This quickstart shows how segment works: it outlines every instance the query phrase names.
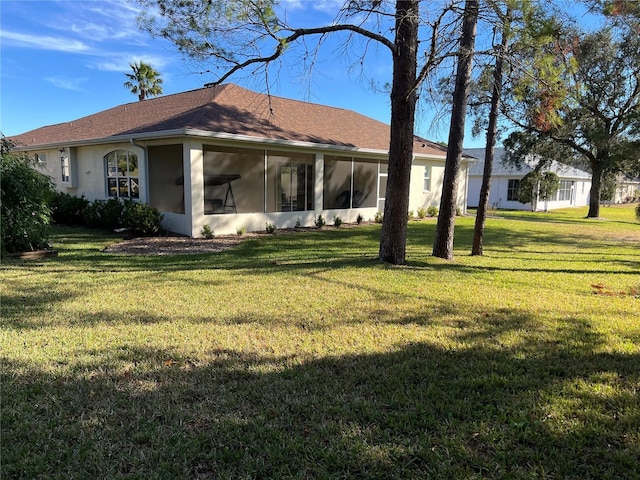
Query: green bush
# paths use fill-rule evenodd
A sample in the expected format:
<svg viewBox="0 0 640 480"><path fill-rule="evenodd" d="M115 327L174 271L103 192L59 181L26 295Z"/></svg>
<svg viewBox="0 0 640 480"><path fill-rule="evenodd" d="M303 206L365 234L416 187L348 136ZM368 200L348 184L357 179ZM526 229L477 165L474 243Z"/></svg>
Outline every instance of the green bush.
<svg viewBox="0 0 640 480"><path fill-rule="evenodd" d="M117 199L113 198L107 200L95 200L86 207L85 212L85 222L88 226L96 228L114 229L123 226L123 218L124 204Z"/></svg>
<svg viewBox="0 0 640 480"><path fill-rule="evenodd" d="M265 226L265 229L267 233L272 234L275 232L276 228L274 224L272 223L267 222Z"/></svg>
<svg viewBox="0 0 640 480"><path fill-rule="evenodd" d="M33 161L25 154L15 154L10 152L11 146L3 137L0 155L0 208L1 252L8 252L32 251L47 247L51 212L48 201L53 193L53 186L49 177L35 170Z"/></svg>
<svg viewBox="0 0 640 480"><path fill-rule="evenodd" d="M426 218L427 214L427 210L424 208L422 207L417 210L417 217L422 220L422 219Z"/></svg>
<svg viewBox="0 0 640 480"><path fill-rule="evenodd" d="M358 214L356 218L356 221L357 225L360 225L364 219L362 215L360 214Z"/></svg>
<svg viewBox="0 0 640 480"><path fill-rule="evenodd" d="M326 222L325 220L321 214L318 214L318 215L314 221L315 224L317 228L322 228L325 226Z"/></svg>
<svg viewBox="0 0 640 480"><path fill-rule="evenodd" d="M67 193L61 192L54 192L51 197L49 204L51 209L53 221L58 224L71 225L81 225L85 224L85 211L90 203L86 198L73 196Z"/></svg>
<svg viewBox="0 0 640 480"><path fill-rule="evenodd" d="M427 209L427 212L428 216L433 217L437 216L439 211L437 207L433 206L429 206Z"/></svg>
<svg viewBox="0 0 640 480"><path fill-rule="evenodd" d="M339 227L342 225L342 221L341 217L338 216L334 216L333 219L334 225L335 227Z"/></svg>
<svg viewBox="0 0 640 480"><path fill-rule="evenodd" d="M247 230L248 229L244 226L240 226L242 227L237 227L236 232L238 236L241 236L245 234Z"/></svg>
<svg viewBox="0 0 640 480"><path fill-rule="evenodd" d="M128 200L124 200L123 219L123 226L129 230L133 235L148 236L159 235L162 231L161 221L163 216L157 209L146 204L127 199Z"/></svg>
<svg viewBox="0 0 640 480"><path fill-rule="evenodd" d="M214 232L208 224L206 224L202 227L201 231L201 235L206 239L213 239L215 236Z"/></svg>
<svg viewBox="0 0 640 480"><path fill-rule="evenodd" d="M383 213L378 211L374 216L374 222L377 223L382 223L383 221Z"/></svg>

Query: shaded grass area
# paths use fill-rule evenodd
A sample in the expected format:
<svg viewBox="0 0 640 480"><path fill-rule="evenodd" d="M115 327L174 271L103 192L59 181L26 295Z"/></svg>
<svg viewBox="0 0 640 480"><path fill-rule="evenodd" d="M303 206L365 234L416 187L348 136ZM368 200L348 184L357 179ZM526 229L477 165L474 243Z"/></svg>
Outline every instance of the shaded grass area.
<svg viewBox="0 0 640 480"><path fill-rule="evenodd" d="M59 258L27 262L2 262L2 469L4 478L475 478L640 478L640 299L623 292L639 284L640 224L629 223L622 207L606 220L584 220L580 209L541 215L510 211L488 220L484 257L469 257L473 218L457 219L455 262L430 257L435 221L410 223L407 266L393 267L376 262L379 226L251 239L231 251L218 254L165 257L140 257L102 254L101 249L118 238L88 230L58 229L55 236ZM600 295L595 285L604 285L613 295Z"/></svg>

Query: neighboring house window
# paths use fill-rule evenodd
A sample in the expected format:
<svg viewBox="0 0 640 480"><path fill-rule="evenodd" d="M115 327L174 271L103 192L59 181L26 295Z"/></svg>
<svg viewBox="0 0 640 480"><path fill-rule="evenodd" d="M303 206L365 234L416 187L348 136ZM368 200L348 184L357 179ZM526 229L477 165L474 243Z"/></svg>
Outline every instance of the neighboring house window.
<svg viewBox="0 0 640 480"><path fill-rule="evenodd" d="M62 154L60 159L61 165L61 181L65 183L69 183L70 181L70 163L69 156Z"/></svg>
<svg viewBox="0 0 640 480"><path fill-rule="evenodd" d="M560 181L560 185L558 191L558 201L571 201L572 195L573 181L568 181L562 180L564 181Z"/></svg>
<svg viewBox="0 0 640 480"><path fill-rule="evenodd" d="M431 191L431 166L425 166L424 177L423 192L427 192Z"/></svg>
<svg viewBox="0 0 640 480"><path fill-rule="evenodd" d="M137 155L131 152L123 150L118 150L112 152L105 156L105 164L107 176L107 180L108 196L118 198L139 198L139 172Z"/></svg>
<svg viewBox="0 0 640 480"><path fill-rule="evenodd" d="M520 180L518 179L509 179L508 182L507 197L507 201L518 201L518 192Z"/></svg>

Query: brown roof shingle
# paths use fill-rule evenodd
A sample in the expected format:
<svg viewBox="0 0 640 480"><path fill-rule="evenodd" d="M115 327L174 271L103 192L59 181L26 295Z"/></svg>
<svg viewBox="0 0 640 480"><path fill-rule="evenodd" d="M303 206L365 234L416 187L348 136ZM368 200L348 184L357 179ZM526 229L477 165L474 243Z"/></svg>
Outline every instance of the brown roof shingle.
<svg viewBox="0 0 640 480"><path fill-rule="evenodd" d="M43 127L12 137L12 141L22 148L34 148L65 143L72 144L123 136L133 137L137 134L187 129L248 136L273 140L293 141L350 147L361 149L388 150L390 129L388 125L352 111L348 110L257 93L232 84L219 85L122 105L69 122ZM414 147L415 154L430 154L443 155L447 152L443 147L416 136Z"/></svg>

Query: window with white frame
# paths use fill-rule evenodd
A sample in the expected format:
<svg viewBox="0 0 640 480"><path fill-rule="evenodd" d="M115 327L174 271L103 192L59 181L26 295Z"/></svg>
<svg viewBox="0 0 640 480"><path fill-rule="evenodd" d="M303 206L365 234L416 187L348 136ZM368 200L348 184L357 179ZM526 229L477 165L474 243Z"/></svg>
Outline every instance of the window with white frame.
<svg viewBox="0 0 640 480"><path fill-rule="evenodd" d="M139 171L137 155L131 152L124 150L117 150L110 153L105 156L105 165L106 171L108 196L118 198L139 198Z"/></svg>
<svg viewBox="0 0 640 480"><path fill-rule="evenodd" d="M558 201L571 201L572 197L573 181L563 180L560 183L558 191Z"/></svg>
<svg viewBox="0 0 640 480"><path fill-rule="evenodd" d="M61 181L65 183L69 183L71 178L71 169L69 156L64 153L61 153L60 161L61 167Z"/></svg>
<svg viewBox="0 0 640 480"><path fill-rule="evenodd" d="M423 189L424 192L428 192L431 191L431 166L425 166L424 176Z"/></svg>
<svg viewBox="0 0 640 480"><path fill-rule="evenodd" d="M508 181L507 196L507 201L518 201L518 193L520 181L519 179L509 179Z"/></svg>

